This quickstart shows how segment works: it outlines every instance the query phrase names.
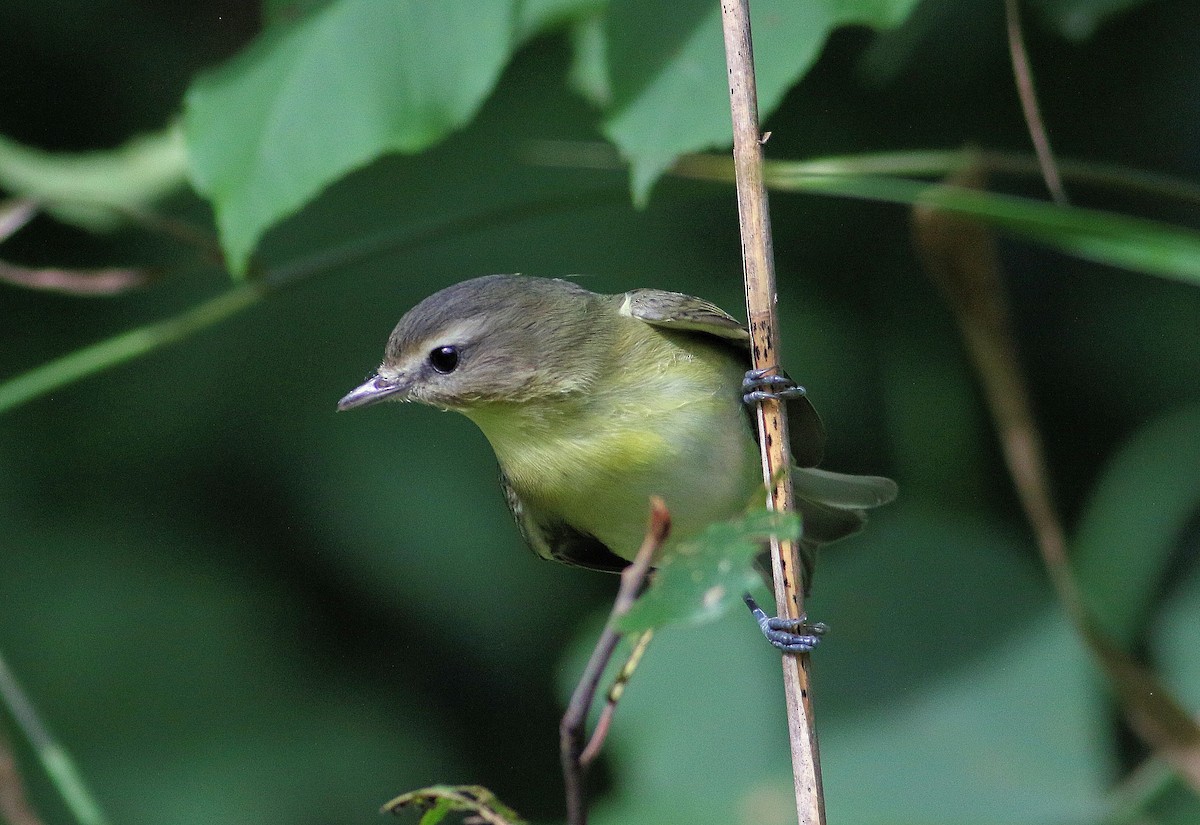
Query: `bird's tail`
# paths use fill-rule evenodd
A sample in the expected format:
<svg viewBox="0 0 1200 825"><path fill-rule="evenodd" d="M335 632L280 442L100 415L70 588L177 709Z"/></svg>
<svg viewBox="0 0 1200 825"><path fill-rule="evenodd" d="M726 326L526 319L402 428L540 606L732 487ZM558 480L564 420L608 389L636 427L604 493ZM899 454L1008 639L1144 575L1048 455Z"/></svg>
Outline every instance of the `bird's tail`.
<svg viewBox="0 0 1200 825"><path fill-rule="evenodd" d="M886 504L895 499L898 489L894 481L885 477L842 474L814 468L793 468L792 478L797 507L802 514L803 530L800 549L805 594L811 587L817 549L822 545L837 541L858 532L864 525L867 517L866 510Z"/></svg>

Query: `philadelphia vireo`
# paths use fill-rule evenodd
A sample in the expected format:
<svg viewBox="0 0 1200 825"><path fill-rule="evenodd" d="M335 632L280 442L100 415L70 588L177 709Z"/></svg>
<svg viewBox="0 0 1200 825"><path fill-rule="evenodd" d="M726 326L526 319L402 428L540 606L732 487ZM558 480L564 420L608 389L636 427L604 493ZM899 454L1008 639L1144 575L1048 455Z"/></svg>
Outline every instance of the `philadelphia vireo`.
<svg viewBox="0 0 1200 825"><path fill-rule="evenodd" d="M825 437L821 421L803 391L784 377L749 372L748 333L738 321L708 301L677 293L644 288L617 295L595 294L569 281L496 274L462 282L426 298L401 318L387 343L383 362L374 376L339 401L340 411L388 400L418 402L464 414L479 426L497 455L505 498L526 542L540 557L592 569L619 571L633 558L643 538L650 496L662 496L671 512L673 537L686 539L712 522L736 517L763 488L757 437L748 406L768 395L788 401L796 497L803 521L802 553L808 577L816 547L855 533L865 522L864 510L893 500L897 486L887 478L839 474L813 468L822 458ZM770 619L747 598L768 640L783 650L807 650L815 646L824 627Z"/></svg>

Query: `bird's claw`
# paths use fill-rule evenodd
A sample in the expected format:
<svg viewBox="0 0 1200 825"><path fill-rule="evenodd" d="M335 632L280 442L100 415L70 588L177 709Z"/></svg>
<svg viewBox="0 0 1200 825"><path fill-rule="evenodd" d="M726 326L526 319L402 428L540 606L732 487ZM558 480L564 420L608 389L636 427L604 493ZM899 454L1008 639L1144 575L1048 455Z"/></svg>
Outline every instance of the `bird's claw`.
<svg viewBox="0 0 1200 825"><path fill-rule="evenodd" d="M750 405L766 400L786 401L806 396L806 390L784 374L770 374L773 368L755 369L747 371L742 383L743 403Z"/></svg>
<svg viewBox="0 0 1200 825"><path fill-rule="evenodd" d="M779 617L770 617L762 610L752 596L747 593L744 599L765 638L775 647L783 652L804 653L814 650L829 627L823 623L808 623L806 615L797 618Z"/></svg>

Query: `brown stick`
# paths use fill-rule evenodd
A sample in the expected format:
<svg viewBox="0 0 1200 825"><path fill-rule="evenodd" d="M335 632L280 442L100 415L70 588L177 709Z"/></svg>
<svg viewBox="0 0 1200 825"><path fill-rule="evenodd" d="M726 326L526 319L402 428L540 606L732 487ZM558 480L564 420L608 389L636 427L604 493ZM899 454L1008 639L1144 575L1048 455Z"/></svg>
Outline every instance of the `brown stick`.
<svg viewBox="0 0 1200 825"><path fill-rule="evenodd" d="M622 572L620 587L608 620L572 696L560 724L560 756L563 772L569 825L587 825L586 793L584 785L585 771L597 754L607 729L608 718L585 749L585 730L587 717L603 674L621 638L616 622L630 610L643 587L654 555L666 539L670 529L670 516L662 499L656 497L651 500L651 516L645 537L633 563Z"/></svg>
<svg viewBox="0 0 1200 825"><path fill-rule="evenodd" d="M1031 65L1025 47L1020 12L1019 0L1005 0L1006 26L1010 57L1019 98L1042 176L1053 201L1060 205L1068 205L1068 200L1040 110L1035 89Z"/></svg>
<svg viewBox="0 0 1200 825"><path fill-rule="evenodd" d="M763 142L759 127L748 0L722 0L722 16L734 138L734 158L753 366L757 369L778 368L779 335L775 315L776 294L768 200L762 172ZM822 825L826 820L816 735L809 688L808 655L783 655L782 660L789 734L798 817L800 825ZM794 510L787 425L782 403L768 399L760 404L757 413L764 479L770 490L769 505L774 511ZM773 578L778 614L790 618L804 616L801 575L795 544L771 540Z"/></svg>

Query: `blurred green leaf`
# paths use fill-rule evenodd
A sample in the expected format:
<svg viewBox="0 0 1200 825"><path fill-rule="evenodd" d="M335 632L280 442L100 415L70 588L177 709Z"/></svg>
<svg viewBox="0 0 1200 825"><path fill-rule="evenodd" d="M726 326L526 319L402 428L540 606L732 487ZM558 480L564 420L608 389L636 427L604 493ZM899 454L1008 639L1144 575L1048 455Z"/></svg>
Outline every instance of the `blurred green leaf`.
<svg viewBox="0 0 1200 825"><path fill-rule="evenodd" d="M174 124L160 132L135 137L116 149L79 153L49 152L22 145L0 135L0 188L35 200L58 219L94 231L110 230L127 223L129 212L143 211L163 198L184 188L186 184L187 156L181 130Z"/></svg>
<svg viewBox="0 0 1200 825"><path fill-rule="evenodd" d="M577 93L597 107L606 107L611 103L612 93L606 58L607 39L605 35L605 21L603 16L596 15L576 23L570 30L573 58L568 81Z"/></svg>
<svg viewBox="0 0 1200 825"><path fill-rule="evenodd" d="M383 4L371 0L336 0L287 27L270 31L230 63L197 79L185 98L185 127L194 186L212 201L230 269L242 274L259 239L275 223L299 209L328 184L389 151L415 153L429 147L468 122L491 91L516 46L516 0L450 0L435 4L406 0Z"/></svg>
<svg viewBox="0 0 1200 825"><path fill-rule="evenodd" d="M1200 510L1200 406L1191 406L1171 413L1143 427L1109 461L1080 519L1073 545L1074 566L1086 600L1099 626L1114 640L1127 647L1142 634L1152 614L1157 595L1188 521Z"/></svg>
<svg viewBox="0 0 1200 825"><path fill-rule="evenodd" d="M776 513L759 509L734 520L713 523L695 538L668 546L650 587L618 622L619 629L626 632L638 632L672 622L705 622L722 615L734 603L741 603L743 594L762 579L752 565L755 557L763 552L764 542L773 534L784 540L797 540L800 534L800 518L794 513Z"/></svg>
<svg viewBox="0 0 1200 825"><path fill-rule="evenodd" d="M681 154L730 144L730 116L720 6L708 0L682 0L672 3L647 3L636 0L611 0L606 24L608 72L612 90L612 104L605 117L604 132L629 162L634 200L645 203L652 185ZM816 0L799 4L790 0L758 0L751 7L759 110L764 121L814 62L829 34L840 25L861 24L884 28L900 24L917 0Z"/></svg>

